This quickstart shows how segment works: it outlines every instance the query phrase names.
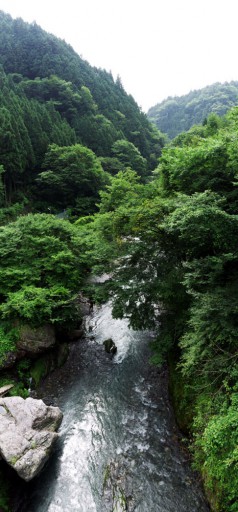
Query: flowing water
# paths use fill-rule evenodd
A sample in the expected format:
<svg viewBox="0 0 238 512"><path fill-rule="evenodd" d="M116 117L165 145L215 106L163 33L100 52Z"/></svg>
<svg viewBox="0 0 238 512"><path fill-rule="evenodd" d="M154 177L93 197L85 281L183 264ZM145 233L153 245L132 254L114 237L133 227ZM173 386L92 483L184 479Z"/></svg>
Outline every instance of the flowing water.
<svg viewBox="0 0 238 512"><path fill-rule="evenodd" d="M149 342L153 334L129 330L126 320L112 320L110 304L107 304L86 318L88 332L86 339L72 345L71 355L63 370L57 370L48 378L41 391L43 397L59 405L65 414L60 431L60 438L55 452L47 466L35 481L27 486L27 499L17 510L28 512L118 512L126 511L145 512L207 512L208 509L199 485L178 442L178 434L174 421L166 390L166 375L149 365ZM105 352L102 343L106 339L112 337L119 349L112 360Z"/></svg>

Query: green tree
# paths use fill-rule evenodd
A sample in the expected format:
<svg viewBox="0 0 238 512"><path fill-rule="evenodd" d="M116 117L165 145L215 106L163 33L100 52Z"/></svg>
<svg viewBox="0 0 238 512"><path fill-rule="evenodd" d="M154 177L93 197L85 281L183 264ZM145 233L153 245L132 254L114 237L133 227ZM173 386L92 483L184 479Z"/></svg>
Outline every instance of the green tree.
<svg viewBox="0 0 238 512"><path fill-rule="evenodd" d="M30 214L21 217L16 221L0 228L0 294L1 298L0 313L0 318L2 322L10 321L12 326L16 320L35 325L40 325L44 322L50 322L56 324L61 324L75 320L76 311L74 298L84 277L84 266L82 262L76 232L72 225L67 221L58 220L54 216L43 214Z"/></svg>
<svg viewBox="0 0 238 512"><path fill-rule="evenodd" d="M100 162L92 151L85 147L79 144L61 147L54 144L49 147L45 156L44 167L46 170L40 173L37 180L40 186L40 194L43 194L48 199L48 203L59 209L70 207L76 212L85 214L94 211L95 207L95 203L99 197L99 190L105 185L108 180L107 174L102 169Z"/></svg>
<svg viewBox="0 0 238 512"><path fill-rule="evenodd" d="M125 140L118 140L113 144L112 149L113 156L119 160L123 165L125 170L128 167L137 172L138 176L145 177L147 168L146 161L142 156L139 150L134 145L134 144Z"/></svg>

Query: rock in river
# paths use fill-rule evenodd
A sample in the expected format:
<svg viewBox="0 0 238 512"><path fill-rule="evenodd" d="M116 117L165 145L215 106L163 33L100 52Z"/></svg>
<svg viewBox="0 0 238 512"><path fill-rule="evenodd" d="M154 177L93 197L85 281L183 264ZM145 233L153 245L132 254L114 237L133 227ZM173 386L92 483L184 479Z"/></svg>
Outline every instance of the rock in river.
<svg viewBox="0 0 238 512"><path fill-rule="evenodd" d="M113 355L117 352L117 348L114 342L111 338L104 340L103 342L104 348L105 346L105 351L110 354Z"/></svg>
<svg viewBox="0 0 238 512"><path fill-rule="evenodd" d="M35 477L41 470L48 459L54 444L59 435L56 432L62 420L63 415L58 407L46 406L42 400L37 400L30 397L26 399L17 396L13 397L0 398L0 454L5 460L18 474L22 478L26 481L28 481Z"/></svg>

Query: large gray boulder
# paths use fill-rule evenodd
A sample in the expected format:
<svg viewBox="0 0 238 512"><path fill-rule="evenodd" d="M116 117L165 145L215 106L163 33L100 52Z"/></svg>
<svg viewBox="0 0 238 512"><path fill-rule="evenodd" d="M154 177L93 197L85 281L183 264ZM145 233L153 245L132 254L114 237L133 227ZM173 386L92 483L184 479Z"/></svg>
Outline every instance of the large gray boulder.
<svg viewBox="0 0 238 512"><path fill-rule="evenodd" d="M26 399L19 397L7 397L5 398L0 398L0 454L5 460L18 474L24 481L29 481L39 473L48 459L58 435L55 431L59 427L63 417L62 413L58 407L46 406L42 400L37 400L30 397Z"/></svg>

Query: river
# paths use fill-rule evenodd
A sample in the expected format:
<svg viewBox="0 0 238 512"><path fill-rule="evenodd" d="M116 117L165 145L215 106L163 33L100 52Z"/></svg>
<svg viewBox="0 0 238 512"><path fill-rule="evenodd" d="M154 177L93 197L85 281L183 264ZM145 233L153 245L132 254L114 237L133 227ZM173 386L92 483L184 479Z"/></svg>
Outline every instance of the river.
<svg viewBox="0 0 238 512"><path fill-rule="evenodd" d="M127 320L116 320L112 318L110 305L106 304L86 317L87 333L85 340L72 344L70 357L63 369L57 370L47 378L40 390L40 394L47 402L59 405L63 411L64 417L56 450L47 466L37 479L25 487L23 499L19 501L16 510L20 512L121 512L125 511L146 512L209 512L196 476L190 468L186 452L182 450L178 442L179 434L175 424L167 392L167 379L165 370L160 372L149 364L150 351L149 342L152 338L152 333L129 330ZM102 344L105 339L112 337L117 346L117 353L112 359L105 352Z"/></svg>

